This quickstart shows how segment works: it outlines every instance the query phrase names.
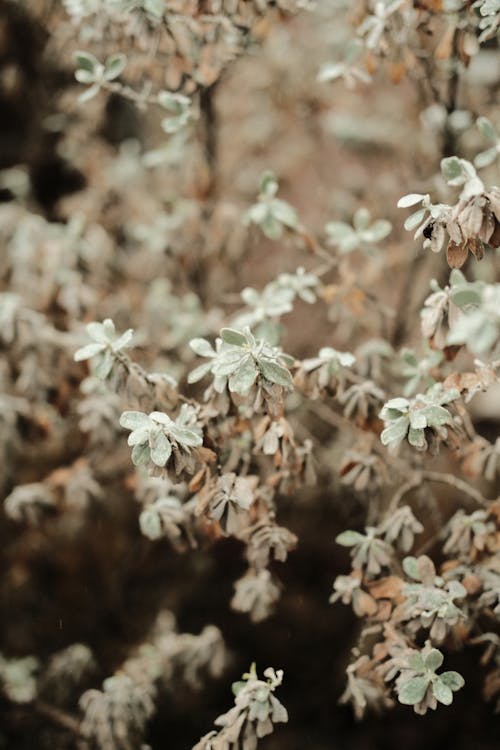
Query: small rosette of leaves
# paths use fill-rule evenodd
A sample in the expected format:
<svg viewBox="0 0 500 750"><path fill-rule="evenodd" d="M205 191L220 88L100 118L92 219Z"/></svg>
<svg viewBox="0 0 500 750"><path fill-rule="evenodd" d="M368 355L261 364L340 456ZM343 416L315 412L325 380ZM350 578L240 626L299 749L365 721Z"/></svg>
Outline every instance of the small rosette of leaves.
<svg viewBox="0 0 500 750"><path fill-rule="evenodd" d="M444 357L442 352L438 350L428 350L425 356L419 358L413 350L406 348L401 351L401 375L407 379L403 392L405 397L409 397L419 389L419 387L429 388L436 382L433 373L437 375L437 369L443 361Z"/></svg>
<svg viewBox="0 0 500 750"><path fill-rule="evenodd" d="M458 672L448 671L436 674L443 662L443 656L440 651L427 645L420 653L416 652L409 656L406 667L402 669L396 681L396 689L399 702L405 705L413 706L415 712L421 715L425 714L428 709L435 710L438 702L444 705L450 705L453 700L453 693L462 688L465 683L463 678Z"/></svg>
<svg viewBox="0 0 500 750"><path fill-rule="evenodd" d="M81 361L91 359L93 363L93 374L100 379L105 379L110 374L117 355L120 355L126 348L130 347L133 336L133 330L129 329L120 335L116 334L115 326L112 320L108 318L101 323L97 322L91 322L86 327L86 332L93 342L77 350L74 356L75 361Z"/></svg>
<svg viewBox="0 0 500 750"><path fill-rule="evenodd" d="M234 610L248 614L252 622L260 622L271 615L275 605L280 596L280 587L271 573L268 569L256 570L251 568L234 584L235 592L231 602L231 606Z"/></svg>
<svg viewBox="0 0 500 750"><path fill-rule="evenodd" d="M232 687L235 698L235 705L231 710L217 718L214 723L222 728L221 732L226 740L228 747L238 747L238 737L242 742L244 747L255 747L257 740L273 732L274 724L279 723L286 723L288 719L287 711L274 694L276 688L282 684L283 671L267 668L264 672L265 680L259 680L254 663L249 672L244 674L241 681L234 683Z"/></svg>
<svg viewBox="0 0 500 750"><path fill-rule="evenodd" d="M379 574L383 567L389 567L393 551L390 545L379 537L376 527L367 527L364 534L351 530L347 530L343 532L336 537L336 542L342 546L351 547L352 566L354 570L362 570L371 576L375 576Z"/></svg>
<svg viewBox="0 0 500 750"><path fill-rule="evenodd" d="M39 661L35 657L31 656L10 659L6 658L0 652L0 685L2 690L9 699L15 703L30 703L36 697L37 691L37 673L40 669Z"/></svg>
<svg viewBox="0 0 500 750"><path fill-rule="evenodd" d="M83 51L79 51L75 53L75 61L77 65L77 69L75 73L75 77L78 82L90 86L79 98L80 102L84 102L94 97L106 83L114 80L120 76L127 64L127 57L123 54L115 54L108 58L103 65L93 54Z"/></svg>
<svg viewBox="0 0 500 750"><path fill-rule="evenodd" d="M456 554L465 560L475 559L486 547L490 537L493 541L496 530L494 522L490 520L488 511L480 509L470 514L466 514L463 509L459 509L449 521L445 530L447 540L442 550L447 554Z"/></svg>
<svg viewBox="0 0 500 750"><path fill-rule="evenodd" d="M406 557L403 561L403 568L407 576L416 582L406 584L403 588L403 593L406 598L404 603L399 606L395 614L396 618L407 623L410 630L417 633L420 628L428 629L431 639L438 643L442 642L451 628L457 624L460 620L465 618L465 613L455 604L455 600L462 600L468 595L465 587L457 580L445 581L441 576L437 576L434 564L426 555L419 557Z"/></svg>
<svg viewBox="0 0 500 750"><path fill-rule="evenodd" d="M191 349L200 356L208 358L210 361L198 367L188 375L188 383L195 383L209 373L213 374L213 385L216 392L222 393L227 387L231 393L247 396L257 382L264 387L276 385L287 390L292 390L292 377L288 369L294 362L293 358L285 354L280 349L271 346L261 339L257 340L247 327L243 332L229 328L223 328L220 333L220 338L216 340L215 350L207 340L199 338L190 341Z"/></svg>
<svg viewBox="0 0 500 750"><path fill-rule="evenodd" d="M398 445L406 438L410 445L420 450L426 450L428 446L426 431L431 431L444 441L448 435L445 425L452 424L452 414L443 406L455 400L461 395L457 389L444 390L440 384L435 384L424 394L418 394L411 400L400 397L389 400L382 409L379 416L385 422L385 427L381 434L381 442L385 445Z"/></svg>
<svg viewBox="0 0 500 750"><path fill-rule="evenodd" d="M161 125L164 131L170 135L174 134L184 129L193 120L192 104L191 99L184 95L167 91L161 91L158 95L158 102L170 115L162 120Z"/></svg>
<svg viewBox="0 0 500 750"><path fill-rule="evenodd" d="M383 521L378 526L378 532L390 546L396 546L403 552L408 553L413 546L415 535L424 532L424 527L414 515L409 506L402 506L394 511Z"/></svg>
<svg viewBox="0 0 500 750"><path fill-rule="evenodd" d="M337 577L334 582L333 587L334 591L329 599L329 603L334 603L340 600L344 604L352 604L353 611L358 617L371 616L375 614L377 610L377 604L374 598L368 593L362 589L361 572L355 571L348 576L342 575Z"/></svg>
<svg viewBox="0 0 500 750"><path fill-rule="evenodd" d="M242 290L241 297L248 309L237 315L231 324L237 329L243 329L247 326L251 328L259 324L278 319L283 315L292 311L294 300L298 297L309 304L313 304L317 299L315 291L319 284L319 278L311 273L306 272L303 267L299 267L294 274L288 273L280 274L277 279L266 285L261 292L249 286ZM260 326L258 332L266 330L265 326ZM263 336L268 340L268 336Z"/></svg>
<svg viewBox="0 0 500 750"><path fill-rule="evenodd" d="M177 418L173 420L164 413L155 411L148 414L137 411L125 411L120 418L120 426L132 431L128 438L128 443L132 448L132 460L135 465L151 462L159 467L165 467L174 451L181 451L189 453L193 448L200 447L203 442L202 429L195 423L195 410L184 403Z"/></svg>
<svg viewBox="0 0 500 750"><path fill-rule="evenodd" d="M335 386L343 387L345 381L346 371L354 365L356 361L355 356L349 352L338 351L331 347L322 347L319 352L317 357L310 358L303 360L295 377L296 385L304 390L313 398L317 398L325 388Z"/></svg>
<svg viewBox="0 0 500 750"><path fill-rule="evenodd" d="M347 254L359 249L369 254L374 252L378 243L389 235L392 229L391 223L383 218L373 221L369 210L365 208L359 208L354 215L352 226L345 222L334 221L326 224L325 229L329 244L337 246L341 254Z"/></svg>
<svg viewBox="0 0 500 750"><path fill-rule="evenodd" d="M296 210L287 202L277 198L278 183L274 175L270 172L265 172L261 178L260 189L257 202L248 209L243 218L244 224L256 224L269 239L276 240L281 238L285 230L294 231L299 230L299 222Z"/></svg>
<svg viewBox="0 0 500 750"><path fill-rule="evenodd" d="M409 231L415 230L414 238L424 237L424 248L428 248L437 253L446 248L447 261L451 268L460 268L467 260L469 252L478 260L482 260L486 248L500 246L500 189L494 186L487 192L472 163L454 156L441 160L441 171L448 185L462 187L458 202L453 207L446 204L432 204L428 194L409 194L401 198L397 205L401 208L413 207L420 203L419 208L406 219L404 227Z"/></svg>

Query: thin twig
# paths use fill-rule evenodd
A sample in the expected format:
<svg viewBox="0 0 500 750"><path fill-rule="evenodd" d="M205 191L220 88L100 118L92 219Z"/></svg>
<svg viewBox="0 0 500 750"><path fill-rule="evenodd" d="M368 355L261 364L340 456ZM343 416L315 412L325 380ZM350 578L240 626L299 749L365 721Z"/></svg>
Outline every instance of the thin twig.
<svg viewBox="0 0 500 750"><path fill-rule="evenodd" d="M403 497L412 490L420 486L425 481L446 484L456 489L460 492L467 496L483 507L489 507L491 501L486 498L477 490L464 481L452 474L424 470L417 473L409 480L398 488L394 494L389 505L387 512L389 516L394 513Z"/></svg>
<svg viewBox="0 0 500 750"><path fill-rule="evenodd" d="M42 701L38 700L34 702L33 707L38 714L42 715L48 719L54 724L66 730L79 737L83 736L82 735L80 727L80 723L76 718L57 707L53 706Z"/></svg>
<svg viewBox="0 0 500 750"><path fill-rule="evenodd" d="M484 507L489 507L492 501L484 497L481 492L472 487L466 482L457 477L452 474L429 471L422 471L422 478L428 481L439 483L443 483L453 487L464 494L468 496L480 505Z"/></svg>

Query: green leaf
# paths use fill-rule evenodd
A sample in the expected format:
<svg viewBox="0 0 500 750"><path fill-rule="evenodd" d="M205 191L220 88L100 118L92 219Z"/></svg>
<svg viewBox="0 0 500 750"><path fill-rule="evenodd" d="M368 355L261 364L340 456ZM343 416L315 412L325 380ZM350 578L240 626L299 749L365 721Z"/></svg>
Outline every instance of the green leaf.
<svg viewBox="0 0 500 750"><path fill-rule="evenodd" d="M212 367L212 362L207 362L209 363L204 363L193 370L189 373L187 377L187 382L192 385L202 379L205 375L209 373Z"/></svg>
<svg viewBox="0 0 500 750"><path fill-rule="evenodd" d="M371 234L371 241L378 242L383 239L389 235L392 229L392 224L387 220L383 219L379 219L371 226L369 231Z"/></svg>
<svg viewBox="0 0 500 750"><path fill-rule="evenodd" d="M398 208L405 208L410 207L422 202L427 196L423 194L407 194L399 199L397 205Z"/></svg>
<svg viewBox="0 0 500 750"><path fill-rule="evenodd" d="M200 338L193 338L189 343L190 348L199 356L204 357L214 357L215 353L212 346L206 339Z"/></svg>
<svg viewBox="0 0 500 750"><path fill-rule="evenodd" d="M105 329L103 323L97 322L92 322L86 325L86 330L90 338L97 342L101 344L107 345L109 343L110 339L107 333L107 329ZM110 337L113 338L114 336Z"/></svg>
<svg viewBox="0 0 500 750"><path fill-rule="evenodd" d="M271 382L286 388L291 387L293 382L291 374L286 368L277 363L265 360L259 360L258 365L261 372L265 379Z"/></svg>
<svg viewBox="0 0 500 750"><path fill-rule="evenodd" d="M220 336L225 343L235 346L241 347L247 344L247 339L245 335L241 332L237 330L230 328L223 328L220 332Z"/></svg>
<svg viewBox="0 0 500 750"><path fill-rule="evenodd" d="M278 189L278 183L276 178L274 174L270 171L265 171L261 177L260 184L260 190L261 194L271 197L275 195Z"/></svg>
<svg viewBox="0 0 500 750"><path fill-rule="evenodd" d="M91 343L76 351L74 355L74 360L78 362L89 359L97 354L102 351L105 345L98 343Z"/></svg>
<svg viewBox="0 0 500 750"><path fill-rule="evenodd" d="M113 342L112 347L116 352L129 347L131 343L134 333L133 329L128 329L116 340Z"/></svg>
<svg viewBox="0 0 500 750"><path fill-rule="evenodd" d="M139 524L141 532L143 535L152 540L160 539L163 534L162 524L160 516L157 511L151 508L148 508L141 512L139 519Z"/></svg>
<svg viewBox="0 0 500 750"><path fill-rule="evenodd" d="M160 430L150 433L150 451L151 459L156 466L163 467L167 463L172 451L172 447L165 434Z"/></svg>
<svg viewBox="0 0 500 750"><path fill-rule="evenodd" d="M435 649L431 649L425 658L425 666L430 670L434 672L442 665L443 661L443 655L439 650Z"/></svg>
<svg viewBox="0 0 500 750"><path fill-rule="evenodd" d="M83 51L78 51L74 53L74 57L77 67L90 73L94 73L100 64L96 57L90 53Z"/></svg>
<svg viewBox="0 0 500 750"><path fill-rule="evenodd" d="M447 409L441 406L430 406L426 407L422 410L424 413L427 420L428 425L433 426L438 426L450 423L451 421L451 416Z"/></svg>
<svg viewBox="0 0 500 750"><path fill-rule="evenodd" d="M367 229L370 223L371 218L371 214L369 210L365 207L360 207L355 213L353 217L353 225L356 231L362 231Z"/></svg>
<svg viewBox="0 0 500 750"><path fill-rule="evenodd" d="M119 53L110 57L106 60L105 67L104 78L109 81L115 79L122 73L125 68L127 64L127 57L123 54Z"/></svg>
<svg viewBox="0 0 500 750"><path fill-rule="evenodd" d="M257 377L258 372L253 359L247 358L236 370L229 378L228 385L230 391L242 395L246 395L252 387Z"/></svg>
<svg viewBox="0 0 500 750"><path fill-rule="evenodd" d="M409 427L409 418L406 416L401 416L395 421L389 424L381 433L380 438L383 445L387 445L393 442L399 442L406 437Z"/></svg>
<svg viewBox="0 0 500 750"><path fill-rule="evenodd" d="M398 694L399 702L405 705L414 705L420 702L424 698L429 682L429 678L423 675L421 676L416 676L411 678L400 687Z"/></svg>
<svg viewBox="0 0 500 750"><path fill-rule="evenodd" d="M126 411L121 414L119 422L121 426L127 429L131 430L135 430L139 428L148 428L150 421L148 415L142 412L138 411Z"/></svg>
<svg viewBox="0 0 500 750"><path fill-rule="evenodd" d="M246 362L249 360L253 361L251 355L240 347L236 347L221 353L212 368L213 373L218 376L223 375L227 376L232 374Z"/></svg>
<svg viewBox="0 0 500 750"><path fill-rule="evenodd" d="M397 410L403 413L408 409L409 403L408 399L399 397L388 400L385 405L388 408Z"/></svg>
<svg viewBox="0 0 500 750"><path fill-rule="evenodd" d="M408 665L413 671L420 672L425 672L426 668L424 660L420 653L414 653L409 656L408 661Z"/></svg>
<svg viewBox="0 0 500 750"><path fill-rule="evenodd" d="M98 94L100 90L100 84L95 84L79 95L78 100L81 103L88 101ZM80 80L81 83L85 81Z"/></svg>
<svg viewBox="0 0 500 750"><path fill-rule="evenodd" d="M492 164L496 160L499 155L498 147L494 146L490 148L477 154L474 159L474 165L479 169L484 168Z"/></svg>
<svg viewBox="0 0 500 750"><path fill-rule="evenodd" d="M408 434L408 440L409 444L416 448L421 449L425 447L426 443L424 430L420 428L414 428L410 427Z"/></svg>
<svg viewBox="0 0 500 750"><path fill-rule="evenodd" d="M465 682L462 676L458 672L454 671L448 671L443 673L439 676L441 681L454 692L460 689L464 686Z"/></svg>
<svg viewBox="0 0 500 750"><path fill-rule="evenodd" d="M264 220L260 224L261 229L266 236L270 239L275 240L279 239L283 233L283 228L281 223L275 219L272 215L268 214Z"/></svg>
<svg viewBox="0 0 500 750"><path fill-rule="evenodd" d="M132 451L131 457L135 466L140 465L145 463L150 460L150 455L149 444L145 443L135 445Z"/></svg>
<svg viewBox="0 0 500 750"><path fill-rule="evenodd" d="M271 207L272 213L274 218L289 228L296 228L298 225L298 220L296 211L291 205L281 200L276 199L272 202Z"/></svg>
<svg viewBox="0 0 500 750"><path fill-rule="evenodd" d="M457 306L462 308L469 305L479 305L481 302L481 293L476 288L462 288L464 287L454 290L453 287L450 293L450 297Z"/></svg>
<svg viewBox="0 0 500 750"><path fill-rule="evenodd" d="M427 210L426 208L422 208L408 217L404 223L404 227L406 231L411 231L420 225L424 218Z"/></svg>
<svg viewBox="0 0 500 750"><path fill-rule="evenodd" d="M411 578L418 581L420 578L418 566L418 561L416 557L412 556L408 556L403 559L402 566L405 573Z"/></svg>
<svg viewBox="0 0 500 750"><path fill-rule="evenodd" d="M491 141L492 143L496 143L498 139L498 136L494 127L489 119L485 117L479 117L476 123L478 128L484 137Z"/></svg>
<svg viewBox="0 0 500 750"><path fill-rule="evenodd" d="M346 530L338 535L335 540L337 544L348 547L357 545L361 543L366 539L363 535L358 532L350 530Z"/></svg>
<svg viewBox="0 0 500 750"><path fill-rule="evenodd" d="M114 357L111 351L108 349L103 352L99 355L98 360L95 366L93 371L95 376L103 380L107 378L111 371L113 367L114 361Z"/></svg>
<svg viewBox="0 0 500 750"><path fill-rule="evenodd" d="M438 678L433 682L432 689L433 694L437 701L445 705L450 705L453 700L453 695L451 690L442 680Z"/></svg>
<svg viewBox="0 0 500 750"><path fill-rule="evenodd" d="M413 410L409 415L410 423L411 427L415 430L420 430L426 427L428 422L425 412L422 408L418 410Z"/></svg>
<svg viewBox="0 0 500 750"><path fill-rule="evenodd" d="M464 177L463 169L461 161L457 156L450 156L441 160L441 171L446 181L451 184L460 184Z"/></svg>

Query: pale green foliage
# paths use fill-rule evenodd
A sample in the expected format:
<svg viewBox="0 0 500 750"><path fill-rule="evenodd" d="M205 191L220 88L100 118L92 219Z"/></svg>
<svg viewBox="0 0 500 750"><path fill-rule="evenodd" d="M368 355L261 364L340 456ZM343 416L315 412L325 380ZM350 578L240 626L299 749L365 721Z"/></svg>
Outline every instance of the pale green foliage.
<svg viewBox="0 0 500 750"><path fill-rule="evenodd" d="M142 511L139 517L139 523L141 531L145 536L152 540L156 540L165 536L174 540L181 535L181 526L185 518L181 502L175 495L165 497L161 497L150 504Z"/></svg>
<svg viewBox="0 0 500 750"><path fill-rule="evenodd" d="M431 638L436 642L441 643L446 636L449 628L465 617L464 612L455 604L454 599L464 599L468 593L462 584L455 580L446 582L442 577L436 575L435 567L429 557L420 557L406 557L403 561L403 568L406 574L417 583L405 584L403 591L407 599L402 606L401 619L411 621L411 627L416 630L420 626L429 630Z"/></svg>
<svg viewBox="0 0 500 750"><path fill-rule="evenodd" d="M403 552L409 552L413 545L414 541L414 536L423 532L425 528L415 516L409 506L401 506L383 520L377 527L377 533L382 536L387 543L391 545L396 545Z"/></svg>
<svg viewBox="0 0 500 750"><path fill-rule="evenodd" d="M55 509L55 499L53 494L47 486L41 482L25 484L19 485L13 489L11 493L5 498L4 505L4 512L11 519L19 522L23 521L35 526L42 518Z"/></svg>
<svg viewBox="0 0 500 750"><path fill-rule="evenodd" d="M477 168L481 168L486 167L493 163L500 155L500 137L489 119L485 117L480 117L477 121L477 126L483 136L493 145L475 156L474 163ZM498 6L500 10L500 2Z"/></svg>
<svg viewBox="0 0 500 750"><path fill-rule="evenodd" d="M160 19L165 11L165 0L62 0L66 10L73 18L79 20L98 13L103 13L112 18L121 14L136 12L145 12L153 18Z"/></svg>
<svg viewBox="0 0 500 750"><path fill-rule="evenodd" d="M409 216L405 221L404 228L408 231L416 230L414 236L415 239L421 236L426 228L432 221L440 219L444 213L449 207L444 204L433 204L431 203L429 194L412 193L404 196L398 200L397 208L408 208L420 204L420 208ZM432 248L436 253L440 248Z"/></svg>
<svg viewBox="0 0 500 750"><path fill-rule="evenodd" d="M441 172L448 185L455 187L463 187L459 198L466 200L474 196L484 192L484 185L477 175L475 168L469 161L455 156L450 156L441 160Z"/></svg>
<svg viewBox="0 0 500 750"><path fill-rule="evenodd" d="M382 569L390 564L392 552L392 548L389 544L379 537L379 531L374 527L367 527L365 535L355 531L349 530L343 532L336 537L336 542L342 546L351 547L352 565L355 570L366 570L368 575L378 575Z"/></svg>
<svg viewBox="0 0 500 750"><path fill-rule="evenodd" d="M309 372L323 367L328 378L338 375L344 367L348 368L353 366L356 360L355 356L349 352L344 352L338 351L331 347L323 347L319 352L317 357L303 360L302 365L305 371Z"/></svg>
<svg viewBox="0 0 500 750"><path fill-rule="evenodd" d="M118 673L104 680L102 690L87 690L80 698L79 705L84 714L82 725L82 732L85 737L101 750L108 748L116 748L127 750L139 745L140 739L149 718L153 715L155 706L154 702L155 694L154 686L146 681L142 684L137 684L129 675Z"/></svg>
<svg viewBox="0 0 500 750"><path fill-rule="evenodd" d="M157 100L160 105L169 112L169 116L163 119L161 124L164 131L168 134L174 134L185 128L191 121L193 117L192 107L192 103L189 97L177 93L173 93L166 91L161 91L158 95Z"/></svg>
<svg viewBox="0 0 500 750"><path fill-rule="evenodd" d="M218 717L214 723L221 728L218 732L211 732L200 740L192 750L255 750L258 740L273 732L274 724L288 722L288 715L285 708L273 693L282 684L283 672L268 668L264 671L265 680L259 679L254 663L248 672L243 675L242 680L233 684L233 692L235 696L235 706L226 713Z"/></svg>
<svg viewBox="0 0 500 750"><path fill-rule="evenodd" d="M344 59L340 61L323 63L318 73L317 80L321 82L328 82L342 79L347 88L353 89L359 83L370 83L371 77L362 65L356 64L363 52L363 44L358 40L351 40L347 45L344 52Z"/></svg>
<svg viewBox="0 0 500 750"><path fill-rule="evenodd" d="M388 27L390 26L393 19L391 18L399 13L401 15L405 13L406 0L386 0L383 2L376 2L372 4L372 13L366 16L364 20L359 26L357 31L359 36L365 39L365 45L368 50L373 50L384 47L384 35ZM406 18L410 18L407 13Z"/></svg>
<svg viewBox="0 0 500 750"><path fill-rule="evenodd" d="M391 223L384 219L372 220L371 214L367 208L359 208L354 215L352 226L344 222L340 222L336 221L326 224L325 229L329 243L338 246L340 254L346 254L358 249L370 254L375 251L377 242L378 243L390 234L392 227Z"/></svg>
<svg viewBox="0 0 500 750"><path fill-rule="evenodd" d="M267 284L261 292L249 286L242 290L241 297L243 301L249 309L237 315L231 323L236 329L253 328L257 326L255 333L257 337L265 338L269 343L274 344L279 338L279 330L277 325L273 323L283 315L292 311L294 303L297 297L309 304L316 302L316 291L320 281L316 275L306 272L304 268L299 267L294 274L286 273L280 274L277 279Z"/></svg>
<svg viewBox="0 0 500 750"><path fill-rule="evenodd" d="M31 656L15 659L7 659L0 653L0 686L10 700L16 703L28 703L32 701L36 695L37 687L37 681L35 675L40 666L38 661L35 657Z"/></svg>
<svg viewBox="0 0 500 750"><path fill-rule="evenodd" d="M444 705L450 705L453 700L453 693L462 688L464 684L464 680L460 674L454 671L448 671L437 674L437 670L441 667L444 659L441 652L427 644L420 653L414 652L408 657L407 664L401 671L396 683L396 689L400 703L413 706L416 713L425 714L428 708L435 709L438 701Z"/></svg>
<svg viewBox="0 0 500 750"><path fill-rule="evenodd" d="M479 11L481 18L478 25L481 32L479 36L478 41L481 43L493 37L498 31L500 27L500 0L476 0L473 6L474 10Z"/></svg>
<svg viewBox="0 0 500 750"><path fill-rule="evenodd" d="M404 348L401 352L401 375L407 379L403 392L405 397L409 397L421 387L426 389L432 386L436 382L431 373L442 363L444 356L440 350L428 350L425 356L419 358L413 350Z"/></svg>
<svg viewBox="0 0 500 750"><path fill-rule="evenodd" d="M235 584L235 592L231 602L231 607L237 611L244 612L248 614L252 622L259 622L269 617L273 610L276 603L280 596L280 588L276 581L268 569L264 569L256 571L250 568L247 573L240 578Z"/></svg>
<svg viewBox="0 0 500 750"><path fill-rule="evenodd" d="M102 379L107 378L111 371L117 355L122 354L123 350L130 347L133 336L133 330L129 329L122 334L117 336L115 327L113 321L108 318L101 323L95 322L89 323L86 327L87 334L92 339L92 343L86 345L75 352L74 357L75 361L81 361L89 359L93 359L93 374Z"/></svg>
<svg viewBox="0 0 500 750"><path fill-rule="evenodd" d="M495 524L489 520L489 513L485 510L477 510L470 514L466 514L463 509L459 509L448 523L446 528L447 540L443 548L444 553L453 553L461 555L467 560L472 549L479 550L484 550L488 536L495 533Z"/></svg>
<svg viewBox="0 0 500 750"><path fill-rule="evenodd" d="M276 240L281 237L285 229L294 231L299 228L299 220L295 209L287 202L277 198L278 183L274 175L270 172L265 172L261 178L260 189L257 202L244 214L244 223L248 224L252 223L257 225L268 238Z"/></svg>
<svg viewBox="0 0 500 750"><path fill-rule="evenodd" d="M79 98L80 102L87 101L97 94L106 83L114 80L120 76L127 64L127 60L125 54L116 54L106 59L105 63L101 63L93 54L84 51L75 52L75 59L77 66L75 77L77 81L90 86Z"/></svg>
<svg viewBox="0 0 500 750"><path fill-rule="evenodd" d="M194 383L202 379L206 374L211 373L214 378L214 389L221 394L228 386L230 392L247 395L258 379L271 384L275 384L287 389L292 388L292 378L287 366L293 365L293 359L276 347L272 347L262 339L258 340L253 336L248 328L243 332L233 329L226 328L221 330L220 337L216 341L214 349L206 339L194 339L189 343L194 352L200 356L208 358L209 362L193 370L188 377L188 382Z"/></svg>
<svg viewBox="0 0 500 750"><path fill-rule="evenodd" d="M430 285L432 292L426 299L420 314L421 320L422 334L427 338L433 338L435 345L442 349L446 346L449 328L454 326L460 315L460 310L466 311L472 307L477 307L481 301L481 282L469 282L458 269L454 269L450 275L449 284L442 290L435 279L431 280Z"/></svg>
<svg viewBox="0 0 500 750"><path fill-rule="evenodd" d="M492 354L497 350L500 332L500 284L489 284L477 283L473 285L468 285L469 301L467 308L459 318L457 318L447 337L447 343L453 345L464 344L475 354ZM478 291L480 297L478 305L477 300Z"/></svg>
<svg viewBox="0 0 500 750"><path fill-rule="evenodd" d="M385 428L381 435L381 440L384 445L399 444L406 438L411 446L425 450L427 446L425 429L435 429L446 439L446 430L444 426L452 423L452 417L449 411L443 406L459 398L459 392L455 389L443 390L442 385L437 383L422 394L417 394L413 399L401 398L395 398L388 401L381 410L380 417L385 423Z"/></svg>
<svg viewBox="0 0 500 750"><path fill-rule="evenodd" d="M164 467L170 458L174 448L188 452L194 447L201 446L203 441L201 428L196 424L196 411L190 406L184 403L177 418L173 420L164 413L155 411L148 415L138 411L125 411L120 418L120 425L125 428L131 430L127 443L132 447L132 461L136 466L151 461L157 466Z"/></svg>

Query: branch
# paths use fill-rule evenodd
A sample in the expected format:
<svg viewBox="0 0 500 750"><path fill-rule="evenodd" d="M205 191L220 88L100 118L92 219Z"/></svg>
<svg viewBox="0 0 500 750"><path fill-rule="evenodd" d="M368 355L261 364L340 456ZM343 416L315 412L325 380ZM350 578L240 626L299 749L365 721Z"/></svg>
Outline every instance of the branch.
<svg viewBox="0 0 500 750"><path fill-rule="evenodd" d="M474 501L483 507L488 508L492 501L484 497L481 492L472 487L466 482L457 477L452 474L424 470L417 473L409 480L398 488L392 498L387 511L388 516L394 513L403 497L412 490L417 488L425 481L446 484L454 488Z"/></svg>

